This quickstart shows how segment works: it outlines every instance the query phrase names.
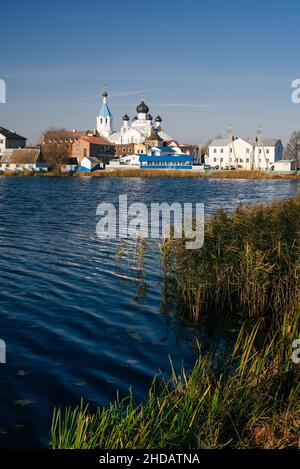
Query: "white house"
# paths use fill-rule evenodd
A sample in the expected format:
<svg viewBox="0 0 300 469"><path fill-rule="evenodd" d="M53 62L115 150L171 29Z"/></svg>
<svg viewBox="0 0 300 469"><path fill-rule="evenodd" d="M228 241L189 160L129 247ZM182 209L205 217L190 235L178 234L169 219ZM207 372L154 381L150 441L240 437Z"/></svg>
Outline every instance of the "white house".
<svg viewBox="0 0 300 469"><path fill-rule="evenodd" d="M281 141L278 139L273 139L265 140L262 146L257 139L251 140L252 139L233 138L231 142L226 139L216 139L212 141L208 148L208 157L206 161L208 165L222 169L226 169L230 167L249 170L254 169L258 169L262 170L271 169L276 161L282 158L283 152L283 147Z"/></svg>
<svg viewBox="0 0 300 469"><path fill-rule="evenodd" d="M296 160L295 160L281 159L283 160L276 161L274 165L274 171L279 172L296 172Z"/></svg>
<svg viewBox="0 0 300 469"><path fill-rule="evenodd" d="M15 132L7 129L3 127L0 127L0 156L3 155L3 154L6 149L13 149L24 148L26 145L26 138L19 135Z"/></svg>
<svg viewBox="0 0 300 469"><path fill-rule="evenodd" d="M88 171L93 171L98 170L104 168L104 163L101 162L98 158L94 157L84 157L81 162L79 168L78 166L77 171L81 172Z"/></svg>
<svg viewBox="0 0 300 469"><path fill-rule="evenodd" d="M48 165L41 160L41 153L39 149L33 149L25 148L14 150L15 149L5 150L3 154L0 158L0 170L3 171L9 170L16 171L22 171L26 170L33 171L48 171Z"/></svg>

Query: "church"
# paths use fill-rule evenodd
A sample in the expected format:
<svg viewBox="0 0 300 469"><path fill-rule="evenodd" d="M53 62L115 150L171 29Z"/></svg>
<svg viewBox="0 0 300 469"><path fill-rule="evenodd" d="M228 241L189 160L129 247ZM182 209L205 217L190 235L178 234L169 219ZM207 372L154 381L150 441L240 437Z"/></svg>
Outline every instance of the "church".
<svg viewBox="0 0 300 469"><path fill-rule="evenodd" d="M143 99L136 108L137 115L131 120L129 116L126 114L122 117L123 124L119 132L113 131L113 117L107 103L108 94L106 90L102 94L102 105L96 120L96 128L98 133L102 136L106 138L111 142L117 145L138 144L144 143L154 133L158 136L161 141L169 141L173 139L165 133L162 127L162 120L159 115L155 118L153 124L153 117L149 112L149 108Z"/></svg>

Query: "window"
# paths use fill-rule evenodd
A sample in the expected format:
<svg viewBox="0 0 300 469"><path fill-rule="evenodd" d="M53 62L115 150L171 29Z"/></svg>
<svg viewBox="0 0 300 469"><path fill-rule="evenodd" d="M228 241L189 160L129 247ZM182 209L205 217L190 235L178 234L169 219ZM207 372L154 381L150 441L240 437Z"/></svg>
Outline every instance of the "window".
<svg viewBox="0 0 300 469"><path fill-rule="evenodd" d="M269 149L266 149L266 153L269 154Z"/></svg>
<svg viewBox="0 0 300 469"><path fill-rule="evenodd" d="M217 160L217 158L214 158L213 161L216 162Z"/></svg>
<svg viewBox="0 0 300 469"><path fill-rule="evenodd" d="M260 150L259 148L259 154L263 153L262 152L261 148Z"/></svg>
<svg viewBox="0 0 300 469"><path fill-rule="evenodd" d="M234 152L233 151L232 147L231 149L230 147L230 153Z"/></svg>
<svg viewBox="0 0 300 469"><path fill-rule="evenodd" d="M222 147L220 151L222 154L224 151Z"/></svg>
<svg viewBox="0 0 300 469"><path fill-rule="evenodd" d="M246 154L247 152L249 155L250 151L248 147L246 150Z"/></svg>
<svg viewBox="0 0 300 469"><path fill-rule="evenodd" d="M214 147L214 153L218 152L217 151L216 147L215 149Z"/></svg>
<svg viewBox="0 0 300 469"><path fill-rule="evenodd" d="M246 160L246 163L250 163L248 162L250 161L248 157Z"/></svg>

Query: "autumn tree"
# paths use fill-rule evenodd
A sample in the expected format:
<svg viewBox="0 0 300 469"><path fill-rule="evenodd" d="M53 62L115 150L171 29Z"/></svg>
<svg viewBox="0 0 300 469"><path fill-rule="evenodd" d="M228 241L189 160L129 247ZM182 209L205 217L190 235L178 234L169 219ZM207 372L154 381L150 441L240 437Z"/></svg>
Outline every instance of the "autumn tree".
<svg viewBox="0 0 300 469"><path fill-rule="evenodd" d="M292 159L297 161L298 166L299 166L300 160L300 131L295 131L291 136L289 141L285 149L284 156L285 159Z"/></svg>
<svg viewBox="0 0 300 469"><path fill-rule="evenodd" d="M66 164L69 158L69 153L64 145L57 142L52 142L50 143L46 143L42 145L42 152L44 161L48 163L60 176L61 170L63 164Z"/></svg>

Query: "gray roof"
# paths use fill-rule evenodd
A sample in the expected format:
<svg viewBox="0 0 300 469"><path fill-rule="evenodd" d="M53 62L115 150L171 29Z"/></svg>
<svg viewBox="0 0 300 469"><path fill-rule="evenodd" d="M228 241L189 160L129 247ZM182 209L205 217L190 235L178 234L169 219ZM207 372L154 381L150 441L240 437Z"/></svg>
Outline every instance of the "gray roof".
<svg viewBox="0 0 300 469"><path fill-rule="evenodd" d="M292 163L297 161L294 159L283 159L275 161L275 163Z"/></svg>
<svg viewBox="0 0 300 469"><path fill-rule="evenodd" d="M16 133L15 132L0 126L0 134L9 139L23 140L27 140L26 138Z"/></svg>
<svg viewBox="0 0 300 469"><path fill-rule="evenodd" d="M271 146L269 147L276 146L279 142L281 145L281 140L277 138L263 138L263 146ZM252 139L247 139L248 142L255 146L258 146L258 143L256 139L254 138L250 138Z"/></svg>
<svg viewBox="0 0 300 469"><path fill-rule="evenodd" d="M208 145L211 146L224 146L228 145L228 141L227 139L223 139L219 138L221 139L215 139Z"/></svg>
<svg viewBox="0 0 300 469"><path fill-rule="evenodd" d="M276 144L281 143L281 139L271 138L267 138L263 139L263 146L276 146ZM227 146L228 144L228 139L224 139L219 138L221 139L215 139L208 145L211 146ZM256 138L248 138L238 137L236 138L240 138L248 143L252 144L250 145L258 146L258 141L257 143Z"/></svg>
<svg viewBox="0 0 300 469"><path fill-rule="evenodd" d="M1 163L14 164L34 164L39 160L40 154L40 150L38 149L29 149L25 148L23 149L17 149L5 150L2 157L0 161Z"/></svg>

